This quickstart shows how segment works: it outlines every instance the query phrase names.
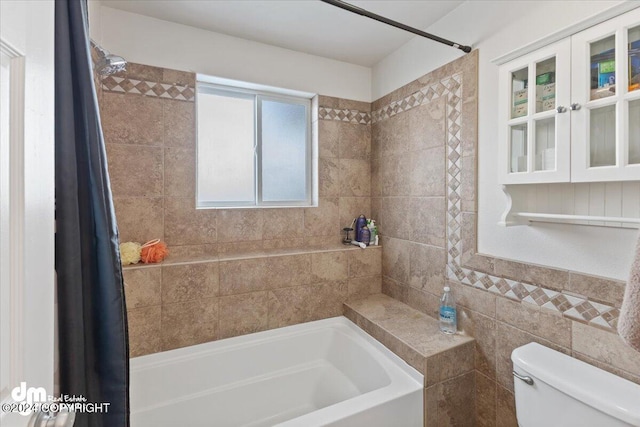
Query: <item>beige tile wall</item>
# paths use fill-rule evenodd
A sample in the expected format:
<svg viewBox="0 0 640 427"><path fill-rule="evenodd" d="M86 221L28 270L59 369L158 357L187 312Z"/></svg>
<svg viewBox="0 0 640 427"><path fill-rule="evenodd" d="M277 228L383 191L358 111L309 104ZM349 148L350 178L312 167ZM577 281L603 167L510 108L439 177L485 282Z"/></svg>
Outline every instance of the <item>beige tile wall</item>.
<svg viewBox="0 0 640 427"><path fill-rule="evenodd" d="M514 348L529 342L538 342L636 382L640 384L640 355L624 345L611 328L598 328L564 310L551 310L525 302L517 301L446 278L447 253L445 243L445 235L456 223L444 224L446 216L446 158L444 152L447 147L445 131L456 117L446 117L446 99L436 97L434 101L390 116L379 117L377 111L395 101L401 101L418 90L456 74L461 74L461 162L460 187L455 193L460 195L462 254L462 267L476 271L478 276L485 274L527 283L610 306L619 308L625 283L574 272L483 256L476 253L476 187L477 103L477 50L409 84L373 103L372 148L372 215L380 218L380 232L383 237L383 292L396 298L432 316L437 317L438 299L446 282L453 287L460 306L459 320L461 329L476 338L475 368L476 406L476 424L480 426L516 426L510 354ZM429 172L417 170L418 165Z"/></svg>
<svg viewBox="0 0 640 427"><path fill-rule="evenodd" d="M222 257L208 261L125 267L124 276L129 325L130 349L132 357L324 318L342 315L342 302L381 292L381 247L366 249L341 247L336 249L244 257Z"/></svg>
<svg viewBox="0 0 640 427"><path fill-rule="evenodd" d="M343 300L380 291L381 250L344 249L340 244L341 230L360 214L370 215L370 125L319 119L315 111L313 125L319 153L319 206L309 208L275 209L195 210L195 104L192 97L181 100L157 96L165 92L147 90L156 83L191 88L195 86L195 74L130 63L127 72L116 75L99 88L102 125L105 137L111 182L121 241L144 242L158 237L167 242L171 255L163 265L126 268L124 274L130 326L131 355L136 356L341 314ZM319 105L354 110L369 114L370 104L319 96ZM326 252L302 253L306 247L331 247L339 249ZM274 250L297 250L298 254L264 257ZM254 254L237 260L238 254Z"/></svg>
<svg viewBox="0 0 640 427"><path fill-rule="evenodd" d="M272 209L195 210L195 104L192 99L188 101L139 94L134 87L128 92L116 92L122 85L114 89L104 88L100 101L102 124L106 142L110 176L121 240L144 242L158 237L169 245L172 259L191 259L195 257L279 248L295 248L338 243L342 228L349 225L354 217L360 214L370 215L370 166L371 138L370 125L320 119L314 114L313 128L318 142L318 164L319 206L310 208ZM129 80L195 86L195 74L130 63L127 72L115 76ZM371 104L319 96L320 106L354 109L368 113Z"/></svg>

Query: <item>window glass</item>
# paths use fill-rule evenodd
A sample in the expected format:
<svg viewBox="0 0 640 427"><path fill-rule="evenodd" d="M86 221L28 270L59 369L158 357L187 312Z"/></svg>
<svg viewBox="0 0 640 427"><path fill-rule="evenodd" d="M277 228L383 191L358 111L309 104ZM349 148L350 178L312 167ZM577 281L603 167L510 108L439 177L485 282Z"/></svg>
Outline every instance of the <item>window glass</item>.
<svg viewBox="0 0 640 427"><path fill-rule="evenodd" d="M267 202L280 201L304 201L307 197L306 185L307 167L306 109L304 105L294 104L263 99L262 106L262 199Z"/></svg>
<svg viewBox="0 0 640 427"><path fill-rule="evenodd" d="M272 206L311 206L311 180L310 99L269 94L262 92L208 84L199 84L197 100L198 141L197 154L197 198L199 207Z"/></svg>
<svg viewBox="0 0 640 427"><path fill-rule="evenodd" d="M198 202L253 203L255 197L254 146L254 99L250 97L240 97L222 92L199 92L197 114L198 122Z"/></svg>

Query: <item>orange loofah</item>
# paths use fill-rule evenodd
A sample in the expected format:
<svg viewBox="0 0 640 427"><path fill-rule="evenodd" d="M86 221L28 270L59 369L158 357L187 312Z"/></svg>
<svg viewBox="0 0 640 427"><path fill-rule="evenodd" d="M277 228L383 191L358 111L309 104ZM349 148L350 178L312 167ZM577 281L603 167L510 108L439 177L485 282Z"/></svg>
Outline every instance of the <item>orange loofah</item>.
<svg viewBox="0 0 640 427"><path fill-rule="evenodd" d="M141 261L144 263L157 263L163 261L169 253L166 244L157 239L145 243L142 247L141 256Z"/></svg>

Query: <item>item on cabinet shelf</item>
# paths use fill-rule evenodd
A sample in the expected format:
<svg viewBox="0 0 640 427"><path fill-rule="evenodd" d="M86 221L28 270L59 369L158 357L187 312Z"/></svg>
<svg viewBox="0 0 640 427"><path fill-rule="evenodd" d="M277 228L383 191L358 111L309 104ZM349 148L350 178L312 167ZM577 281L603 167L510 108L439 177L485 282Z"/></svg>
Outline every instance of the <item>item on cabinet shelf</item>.
<svg viewBox="0 0 640 427"><path fill-rule="evenodd" d="M598 63L598 87L606 87L611 86L615 84L615 60L610 60Z"/></svg>
<svg viewBox="0 0 640 427"><path fill-rule="evenodd" d="M590 100L595 100L608 97L612 95L612 93L615 93L615 86L608 86L610 87L606 87L597 89L591 89L590 96Z"/></svg>
<svg viewBox="0 0 640 427"><path fill-rule="evenodd" d="M377 245L378 243L377 244L378 238L377 240L378 231L377 227L375 224L375 220L371 219L370 219L367 224L367 228L368 227L371 234L370 239L370 245Z"/></svg>
<svg viewBox="0 0 640 427"><path fill-rule="evenodd" d="M450 287L444 287L444 293L441 297L439 315L439 323L441 332L448 334L455 334L457 331L457 313L455 300L451 291Z"/></svg>
<svg viewBox="0 0 640 427"><path fill-rule="evenodd" d="M522 104L526 104L528 100L528 89L524 88L526 89L518 90L513 92L513 102L514 106L516 106Z"/></svg>
<svg viewBox="0 0 640 427"><path fill-rule="evenodd" d="M513 116L514 118L521 117L526 115L528 111L528 107L527 103L523 103L525 104L520 104L514 107L513 112Z"/></svg>
<svg viewBox="0 0 640 427"><path fill-rule="evenodd" d="M363 226L366 226L367 222L367 220L364 214L361 214L355 221L355 240L359 242L362 241L361 238L361 230Z"/></svg>
<svg viewBox="0 0 640 427"><path fill-rule="evenodd" d="M629 49L628 53L629 61L629 86L628 90L629 92L640 89L640 39L629 44Z"/></svg>
<svg viewBox="0 0 640 427"><path fill-rule="evenodd" d="M556 94L556 90L555 83L549 83L551 84L539 85L536 86L536 101L542 101L554 98Z"/></svg>
<svg viewBox="0 0 640 427"><path fill-rule="evenodd" d="M165 243L160 241L160 239L155 239L146 243L142 246L141 259L143 263L157 263L163 261L169 253L169 252Z"/></svg>
<svg viewBox="0 0 640 427"><path fill-rule="evenodd" d="M555 83L555 72L545 72L547 73L543 73L536 76L536 85L538 86L542 85L546 85Z"/></svg>
<svg viewBox="0 0 640 427"><path fill-rule="evenodd" d="M132 264L136 264L140 262L141 256L142 244L135 242L127 242L119 244L120 252L121 262L123 266Z"/></svg>
<svg viewBox="0 0 640 427"><path fill-rule="evenodd" d="M610 96L615 92L616 75L615 68L615 49L611 49L596 55L591 55L591 99L594 100Z"/></svg>
<svg viewBox="0 0 640 427"><path fill-rule="evenodd" d="M342 241L343 244L347 245L351 244L352 240L350 237L350 232L354 230L354 229L350 227L346 227L342 229L345 232L345 236Z"/></svg>
<svg viewBox="0 0 640 427"><path fill-rule="evenodd" d="M366 225L361 228L361 236L360 242L363 243L368 246L370 244L371 238L371 233L368 227Z"/></svg>
<svg viewBox="0 0 640 427"><path fill-rule="evenodd" d="M550 98L543 101L537 101L536 104L536 109L538 112L542 112L551 110L555 109L555 97Z"/></svg>

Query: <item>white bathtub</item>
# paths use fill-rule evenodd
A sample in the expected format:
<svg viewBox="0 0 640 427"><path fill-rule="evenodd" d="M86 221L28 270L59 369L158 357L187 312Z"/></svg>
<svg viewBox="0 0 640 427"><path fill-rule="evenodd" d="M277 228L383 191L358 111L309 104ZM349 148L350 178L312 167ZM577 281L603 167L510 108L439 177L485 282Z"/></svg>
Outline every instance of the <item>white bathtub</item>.
<svg viewBox="0 0 640 427"><path fill-rule="evenodd" d="M224 427L251 426L312 427L316 426L355 427L423 426L423 376L344 317L337 317L135 358L131 360L131 387L132 427Z"/></svg>

